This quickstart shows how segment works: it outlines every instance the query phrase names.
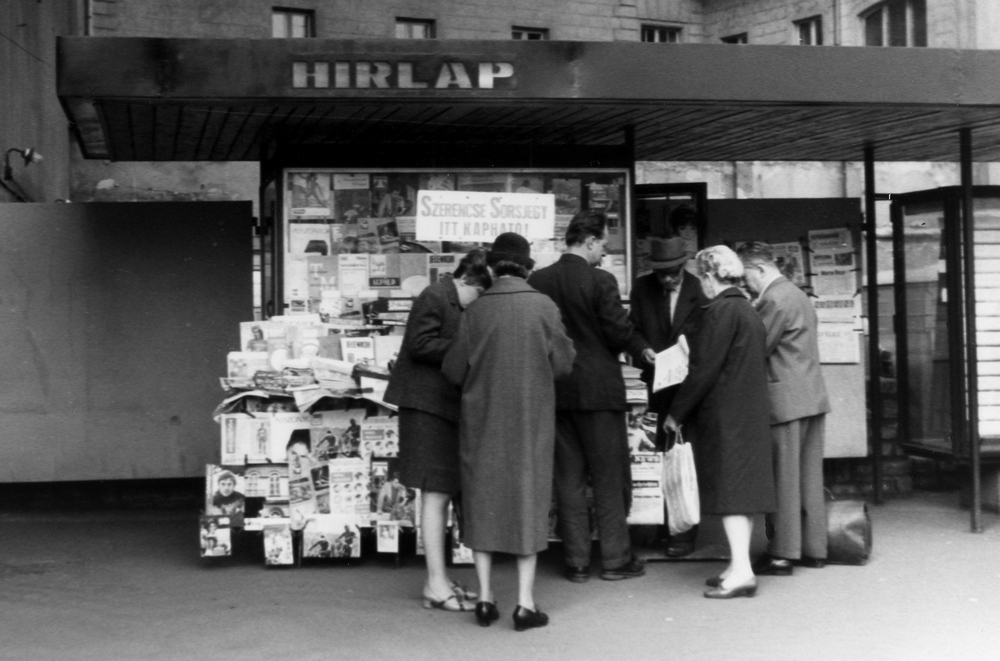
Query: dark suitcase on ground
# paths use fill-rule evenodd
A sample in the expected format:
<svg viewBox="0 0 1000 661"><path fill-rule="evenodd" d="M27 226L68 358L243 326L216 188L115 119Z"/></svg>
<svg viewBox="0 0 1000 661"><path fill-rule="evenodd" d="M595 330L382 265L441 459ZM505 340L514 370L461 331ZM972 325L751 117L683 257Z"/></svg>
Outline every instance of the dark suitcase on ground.
<svg viewBox="0 0 1000 661"><path fill-rule="evenodd" d="M872 546L872 525L867 503L859 500L827 500L828 529L828 562L837 564L864 565L870 557Z"/></svg>

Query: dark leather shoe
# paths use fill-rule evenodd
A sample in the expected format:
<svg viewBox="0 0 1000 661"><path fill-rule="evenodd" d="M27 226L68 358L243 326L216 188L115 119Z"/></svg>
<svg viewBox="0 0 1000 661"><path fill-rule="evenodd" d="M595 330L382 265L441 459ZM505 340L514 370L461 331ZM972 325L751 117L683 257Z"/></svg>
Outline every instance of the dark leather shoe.
<svg viewBox="0 0 1000 661"><path fill-rule="evenodd" d="M807 556L802 556L802 558L793 563L799 566L809 568L824 568L826 565L826 558L818 558Z"/></svg>
<svg viewBox="0 0 1000 661"><path fill-rule="evenodd" d="M645 573L645 563L634 555L630 561L619 567L602 569L600 575L601 579L606 580L620 580L643 576Z"/></svg>
<svg viewBox="0 0 1000 661"><path fill-rule="evenodd" d="M720 585L717 587L711 587L704 591L704 597L712 599L730 599L738 597L755 597L758 587L756 579L750 582L727 589Z"/></svg>
<svg viewBox="0 0 1000 661"><path fill-rule="evenodd" d="M793 566L790 560L779 558L765 554L752 564L752 569L755 575L762 576L790 576L793 572Z"/></svg>
<svg viewBox="0 0 1000 661"><path fill-rule="evenodd" d="M665 549L665 555L670 558L679 558L687 556L693 553L695 549L695 545L694 542L681 541L671 541Z"/></svg>
<svg viewBox="0 0 1000 661"><path fill-rule="evenodd" d="M514 627L516 631L524 631L530 628L544 627L548 624L549 620L548 616L539 609L536 603L536 610L529 610L519 605L515 610L513 614Z"/></svg>
<svg viewBox="0 0 1000 661"><path fill-rule="evenodd" d="M488 627L494 621L498 620L500 616L495 600L494 602L479 601L476 605L475 610L475 615L477 623L483 627Z"/></svg>
<svg viewBox="0 0 1000 661"><path fill-rule="evenodd" d="M589 581L590 571L589 566L566 566L564 574L569 581L577 583L583 583Z"/></svg>
<svg viewBox="0 0 1000 661"><path fill-rule="evenodd" d="M718 587L722 584L723 580L721 576L714 576L706 579L705 584L706 586L714 588Z"/></svg>

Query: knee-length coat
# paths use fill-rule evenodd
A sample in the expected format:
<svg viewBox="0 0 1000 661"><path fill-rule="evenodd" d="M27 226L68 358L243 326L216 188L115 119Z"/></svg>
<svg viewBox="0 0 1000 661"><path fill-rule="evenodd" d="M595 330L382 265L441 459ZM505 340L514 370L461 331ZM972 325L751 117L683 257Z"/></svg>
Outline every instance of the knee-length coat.
<svg viewBox="0 0 1000 661"><path fill-rule="evenodd" d="M715 514L749 514L776 511L770 430L770 409L765 351L766 332L760 317L739 289L733 287L724 290L705 307L700 331L693 343L689 373L670 405L670 414L682 425L695 421L698 431L694 451L698 465L699 487L703 511Z"/></svg>
<svg viewBox="0 0 1000 661"><path fill-rule="evenodd" d="M464 543L473 550L529 555L547 548L553 472L555 428L555 379L570 373L576 353L563 325L558 309L551 299L532 288L521 278L503 277L466 309L442 368L447 379L463 388L459 426L464 519Z"/></svg>

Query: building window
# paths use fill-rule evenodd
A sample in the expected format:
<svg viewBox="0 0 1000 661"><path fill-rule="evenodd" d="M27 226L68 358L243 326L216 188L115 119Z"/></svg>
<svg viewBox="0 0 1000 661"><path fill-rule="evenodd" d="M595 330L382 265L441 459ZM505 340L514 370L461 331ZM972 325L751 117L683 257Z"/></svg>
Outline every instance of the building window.
<svg viewBox="0 0 1000 661"><path fill-rule="evenodd" d="M822 20L821 16L816 16L794 22L797 38L798 45L822 45Z"/></svg>
<svg viewBox="0 0 1000 661"><path fill-rule="evenodd" d="M435 21L422 19L396 18L395 34L396 38L405 39L433 39L436 37L435 30Z"/></svg>
<svg viewBox="0 0 1000 661"><path fill-rule="evenodd" d="M274 8L272 12L272 38L315 38L315 16L313 11L296 9Z"/></svg>
<svg viewBox="0 0 1000 661"><path fill-rule="evenodd" d="M280 482L280 475L276 472L271 472L269 479L269 496L273 497L281 495Z"/></svg>
<svg viewBox="0 0 1000 661"><path fill-rule="evenodd" d="M927 47L927 37L926 4L925 0L886 0L871 7L860 15L864 25L865 46Z"/></svg>
<svg viewBox="0 0 1000 661"><path fill-rule="evenodd" d="M549 30L544 28L512 27L512 39L519 40L549 40Z"/></svg>
<svg viewBox="0 0 1000 661"><path fill-rule="evenodd" d="M680 40L680 28L650 25L641 25L641 41L651 43L678 43Z"/></svg>
<svg viewBox="0 0 1000 661"><path fill-rule="evenodd" d="M721 43L732 44L748 44L748 34L744 32L744 33L737 34L721 38Z"/></svg>

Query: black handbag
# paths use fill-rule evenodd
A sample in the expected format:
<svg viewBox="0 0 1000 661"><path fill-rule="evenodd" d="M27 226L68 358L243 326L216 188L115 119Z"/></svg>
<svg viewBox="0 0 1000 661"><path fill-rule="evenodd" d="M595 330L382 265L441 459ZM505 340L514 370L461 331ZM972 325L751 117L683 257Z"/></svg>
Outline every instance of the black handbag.
<svg viewBox="0 0 1000 661"><path fill-rule="evenodd" d="M827 500L826 505L827 510L828 550L827 563L854 565L865 565L871 554L873 541L872 534L872 525L867 503L859 500Z"/></svg>

